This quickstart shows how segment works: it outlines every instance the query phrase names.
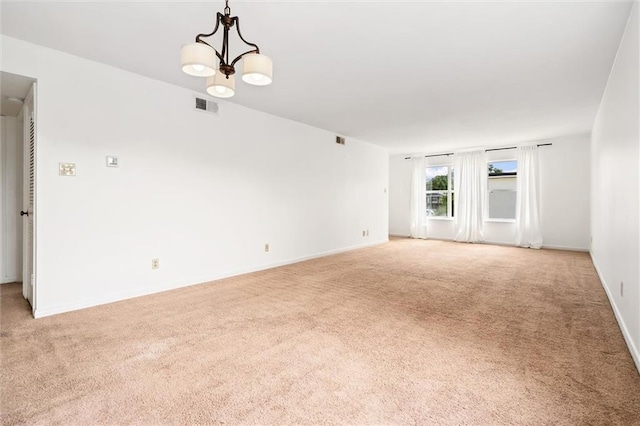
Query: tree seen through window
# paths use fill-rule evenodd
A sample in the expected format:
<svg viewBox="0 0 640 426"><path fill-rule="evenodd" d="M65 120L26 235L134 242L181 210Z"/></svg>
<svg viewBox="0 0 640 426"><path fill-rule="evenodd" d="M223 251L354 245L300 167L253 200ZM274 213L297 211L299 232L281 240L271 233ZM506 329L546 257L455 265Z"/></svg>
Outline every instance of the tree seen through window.
<svg viewBox="0 0 640 426"><path fill-rule="evenodd" d="M426 215L431 216L449 217L453 216L453 211L452 198L453 194L451 186L451 166L431 166L426 168Z"/></svg>

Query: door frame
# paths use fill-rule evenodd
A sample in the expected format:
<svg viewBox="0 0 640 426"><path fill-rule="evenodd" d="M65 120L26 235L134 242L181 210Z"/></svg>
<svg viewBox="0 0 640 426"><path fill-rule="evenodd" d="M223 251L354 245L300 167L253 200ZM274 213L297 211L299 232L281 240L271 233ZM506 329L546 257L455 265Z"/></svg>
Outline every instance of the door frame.
<svg viewBox="0 0 640 426"><path fill-rule="evenodd" d="M32 244L27 244L29 227L27 223L23 222L23 295L26 300L30 298L32 313L35 316L37 305L37 203L37 153L38 127L37 104L37 83L34 82L24 102L22 114L23 116L23 141L24 145L23 166L23 196L22 203L23 211L28 211L30 216L27 220L31 220L33 224ZM33 190L33 205L29 212L29 150L30 142L29 122L30 114L33 114L34 126L34 160L33 171L34 175ZM29 274L29 262L32 266L31 274ZM28 261L30 255L31 257L31 262ZM28 252L31 246L31 253Z"/></svg>

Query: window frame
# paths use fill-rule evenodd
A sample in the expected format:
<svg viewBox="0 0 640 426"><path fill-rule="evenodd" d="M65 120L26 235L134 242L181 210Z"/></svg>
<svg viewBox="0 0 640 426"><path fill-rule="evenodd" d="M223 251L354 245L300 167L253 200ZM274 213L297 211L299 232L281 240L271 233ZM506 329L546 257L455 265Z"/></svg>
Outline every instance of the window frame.
<svg viewBox="0 0 640 426"><path fill-rule="evenodd" d="M446 193L447 197L447 215L443 216L427 215L427 219L440 220L451 220L454 218L453 213L455 213L453 210L453 200L455 191L453 187L453 164L449 163L450 164L429 164L425 166L425 171L430 168L447 167L447 190L426 190L426 178L425 181L425 190L424 195L425 199L430 194L439 194Z"/></svg>

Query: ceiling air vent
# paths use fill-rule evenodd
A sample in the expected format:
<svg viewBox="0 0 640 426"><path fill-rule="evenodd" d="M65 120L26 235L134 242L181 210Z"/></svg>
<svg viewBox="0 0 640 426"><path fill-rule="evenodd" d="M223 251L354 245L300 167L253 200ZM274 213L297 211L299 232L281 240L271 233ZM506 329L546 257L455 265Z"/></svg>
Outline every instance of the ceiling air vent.
<svg viewBox="0 0 640 426"><path fill-rule="evenodd" d="M345 145L345 139L344 137L336 136L336 143L341 145Z"/></svg>
<svg viewBox="0 0 640 426"><path fill-rule="evenodd" d="M218 115L219 108L218 104L212 101L202 98L195 96L195 109L200 111L207 112Z"/></svg>

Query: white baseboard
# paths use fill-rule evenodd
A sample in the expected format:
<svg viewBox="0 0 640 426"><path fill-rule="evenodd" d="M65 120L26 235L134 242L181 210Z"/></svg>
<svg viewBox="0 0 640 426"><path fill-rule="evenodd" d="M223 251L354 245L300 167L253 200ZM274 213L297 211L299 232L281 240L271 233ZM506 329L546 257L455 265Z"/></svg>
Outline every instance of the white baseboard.
<svg viewBox="0 0 640 426"><path fill-rule="evenodd" d="M194 283L182 283L165 288L152 288L150 287L138 289L134 291L116 293L96 298L91 298L72 303L57 306L44 309L38 307L34 310L33 315L36 319L78 310L94 307L102 305L154 294L189 286L194 285Z"/></svg>
<svg viewBox="0 0 640 426"><path fill-rule="evenodd" d="M572 251L585 252L589 252L589 249L587 248L569 246L551 245L543 245L541 249L557 250ZM517 247L515 243L507 242L488 241L484 241L483 244L488 244L504 246Z"/></svg>
<svg viewBox="0 0 640 426"><path fill-rule="evenodd" d="M579 247L568 246L550 245L543 245L542 248L544 249L559 250L572 251L585 252L589 252L589 248Z"/></svg>
<svg viewBox="0 0 640 426"><path fill-rule="evenodd" d="M590 255L596 271L614 312L614 314L618 324L638 372L640 375L640 353L634 343L628 331L628 329L619 311L614 299L604 278L592 253L590 251Z"/></svg>
<svg viewBox="0 0 640 426"><path fill-rule="evenodd" d="M138 289L134 291L116 293L96 298L91 298L76 302L43 309L36 309L34 312L34 318L41 318L49 316L116 302L143 296L164 292L190 286L212 282L222 279L245 274L274 268L313 259L382 244L388 242L388 238L384 239L327 251L294 258L282 261L269 263L253 267L230 271L226 271L220 274L185 283L175 283L164 288L150 287Z"/></svg>
<svg viewBox="0 0 640 426"><path fill-rule="evenodd" d="M313 259L327 256L363 248L374 246L386 243L389 241L387 237L386 239L350 246L346 247L313 254L289 259L283 261L268 263L254 267L241 269L227 272L221 277L216 279L226 278L274 268Z"/></svg>
<svg viewBox="0 0 640 426"><path fill-rule="evenodd" d="M509 247L516 247L515 243L510 242L494 241L483 241L478 244L485 244L502 246Z"/></svg>

